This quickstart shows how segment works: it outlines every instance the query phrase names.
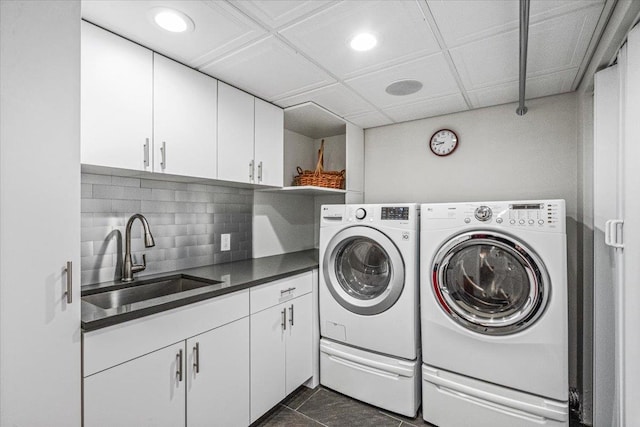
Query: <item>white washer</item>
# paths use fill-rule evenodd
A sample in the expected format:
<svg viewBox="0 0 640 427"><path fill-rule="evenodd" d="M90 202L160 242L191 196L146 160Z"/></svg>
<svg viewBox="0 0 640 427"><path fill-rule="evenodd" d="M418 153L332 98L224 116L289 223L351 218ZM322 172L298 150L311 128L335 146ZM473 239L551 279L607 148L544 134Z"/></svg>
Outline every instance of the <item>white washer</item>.
<svg viewBox="0 0 640 427"><path fill-rule="evenodd" d="M419 317L419 277L418 273L419 219L419 208L417 204L370 204L366 205L325 205L321 206L319 303L321 338L320 382L327 387L382 408L409 416L415 416L420 402Z"/></svg>
<svg viewBox="0 0 640 427"><path fill-rule="evenodd" d="M499 427L568 426L568 330L565 203L562 199L533 201L421 204L421 313L423 361L422 382L424 419L441 427L468 425Z"/></svg>

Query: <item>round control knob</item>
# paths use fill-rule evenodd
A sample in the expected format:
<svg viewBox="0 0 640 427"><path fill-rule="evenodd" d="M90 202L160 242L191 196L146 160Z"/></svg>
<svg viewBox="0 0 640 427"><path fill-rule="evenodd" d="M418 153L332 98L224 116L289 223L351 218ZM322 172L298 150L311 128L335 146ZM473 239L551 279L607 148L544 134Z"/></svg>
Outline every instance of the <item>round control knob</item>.
<svg viewBox="0 0 640 427"><path fill-rule="evenodd" d="M541 219L537 222L541 225L545 224L544 223L544 220Z"/></svg>
<svg viewBox="0 0 640 427"><path fill-rule="evenodd" d="M464 222L468 224L469 222L470 224L471 220L470 218L466 218L465 217Z"/></svg>
<svg viewBox="0 0 640 427"><path fill-rule="evenodd" d="M365 218L367 214L366 210L362 208L358 208L355 213L355 217L360 220L364 219Z"/></svg>
<svg viewBox="0 0 640 427"><path fill-rule="evenodd" d="M519 220L519 224L525 224L525 220L524 219L520 219L522 220Z"/></svg>
<svg viewBox="0 0 640 427"><path fill-rule="evenodd" d="M534 224L534 220L531 219L527 222L529 222L529 224Z"/></svg>
<svg viewBox="0 0 640 427"><path fill-rule="evenodd" d="M496 221L496 223L501 224L503 221L503 219L501 218L497 218Z"/></svg>
<svg viewBox="0 0 640 427"><path fill-rule="evenodd" d="M515 219L511 219L510 222L510 224L515 224L516 222L516 220Z"/></svg>
<svg viewBox="0 0 640 427"><path fill-rule="evenodd" d="M491 209L487 206L481 206L477 208L476 209L474 214L476 219L480 221L487 221L492 217L492 213Z"/></svg>

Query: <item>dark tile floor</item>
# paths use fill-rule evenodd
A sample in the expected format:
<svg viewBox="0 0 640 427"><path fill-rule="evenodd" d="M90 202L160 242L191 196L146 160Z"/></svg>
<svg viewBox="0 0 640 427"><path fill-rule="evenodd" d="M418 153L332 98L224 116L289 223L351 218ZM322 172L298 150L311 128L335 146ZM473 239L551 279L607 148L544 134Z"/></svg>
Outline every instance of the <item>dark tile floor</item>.
<svg viewBox="0 0 640 427"><path fill-rule="evenodd" d="M416 418L409 418L382 410L320 386L312 389L302 386L289 396L262 418L254 423L251 427L316 427L320 426L335 427L367 427L371 426L382 427L392 427L433 426L424 421L420 412Z"/></svg>
<svg viewBox="0 0 640 427"><path fill-rule="evenodd" d="M410 418L388 412L351 398L321 386L312 389L302 386L290 395L263 417L255 422L251 427L316 427L320 426L339 427L437 427L422 420L422 413L418 412L417 418ZM571 420L570 427L586 427L578 422Z"/></svg>

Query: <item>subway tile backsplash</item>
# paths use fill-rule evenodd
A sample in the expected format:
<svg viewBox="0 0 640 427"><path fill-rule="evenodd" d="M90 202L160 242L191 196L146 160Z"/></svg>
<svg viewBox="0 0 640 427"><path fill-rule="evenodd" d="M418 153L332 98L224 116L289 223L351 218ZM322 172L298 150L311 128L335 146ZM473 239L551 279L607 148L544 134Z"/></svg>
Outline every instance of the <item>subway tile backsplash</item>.
<svg viewBox="0 0 640 427"><path fill-rule="evenodd" d="M124 249L125 227L127 219L134 213L142 213L147 219L156 244L154 248L144 248L141 223L136 220L132 229L132 252L135 263L142 263L142 254L146 254L147 268L135 277L175 270L250 258L252 254L252 222L253 190L203 184L195 184L83 173L81 189L81 283L84 285L120 279ZM223 252L219 248L222 233L231 233L231 250Z"/></svg>

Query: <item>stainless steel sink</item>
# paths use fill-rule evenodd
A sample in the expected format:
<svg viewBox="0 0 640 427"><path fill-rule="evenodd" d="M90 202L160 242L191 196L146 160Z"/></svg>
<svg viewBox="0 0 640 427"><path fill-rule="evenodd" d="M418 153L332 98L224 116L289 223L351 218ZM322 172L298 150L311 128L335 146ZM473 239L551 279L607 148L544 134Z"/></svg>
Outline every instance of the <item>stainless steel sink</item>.
<svg viewBox="0 0 640 427"><path fill-rule="evenodd" d="M115 308L134 303L188 291L216 284L223 283L223 282L211 280L205 281L182 276L177 277L163 278L151 281L145 281L136 285L120 289L83 296L82 299L87 302L105 309Z"/></svg>

